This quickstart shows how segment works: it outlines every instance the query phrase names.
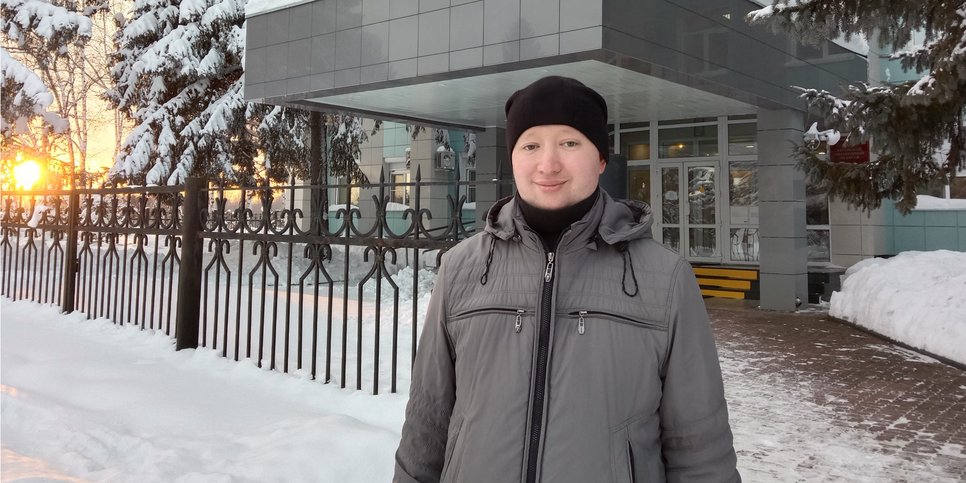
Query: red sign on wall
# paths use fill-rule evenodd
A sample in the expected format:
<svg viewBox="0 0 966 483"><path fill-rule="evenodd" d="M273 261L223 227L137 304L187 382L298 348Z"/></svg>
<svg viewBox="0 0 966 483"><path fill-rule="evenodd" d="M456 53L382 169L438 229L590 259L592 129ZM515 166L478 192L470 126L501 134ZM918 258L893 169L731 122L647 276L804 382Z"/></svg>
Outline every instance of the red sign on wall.
<svg viewBox="0 0 966 483"><path fill-rule="evenodd" d="M870 147L868 142L864 142L856 145L846 146L842 143L838 143L829 147L830 162L851 163L861 164L870 162Z"/></svg>

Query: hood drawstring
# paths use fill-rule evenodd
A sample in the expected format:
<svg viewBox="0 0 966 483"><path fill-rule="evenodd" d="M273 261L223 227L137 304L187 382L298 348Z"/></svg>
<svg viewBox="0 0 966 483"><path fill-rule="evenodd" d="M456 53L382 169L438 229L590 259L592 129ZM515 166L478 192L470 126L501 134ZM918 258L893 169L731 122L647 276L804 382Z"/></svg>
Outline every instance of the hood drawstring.
<svg viewBox="0 0 966 483"><path fill-rule="evenodd" d="M488 278L488 273L492 262L494 250L496 242L497 237L491 234L490 238L491 242L488 252L487 258L485 264L485 270L480 280L481 285L486 285Z"/></svg>
<svg viewBox="0 0 966 483"><path fill-rule="evenodd" d="M622 288L623 292L628 296L633 297L639 294L639 288L630 253L628 249L628 242L624 241L620 241L615 246L622 255L623 261ZM630 266L631 277L634 285L634 292L630 293L627 288L627 278L628 266Z"/></svg>

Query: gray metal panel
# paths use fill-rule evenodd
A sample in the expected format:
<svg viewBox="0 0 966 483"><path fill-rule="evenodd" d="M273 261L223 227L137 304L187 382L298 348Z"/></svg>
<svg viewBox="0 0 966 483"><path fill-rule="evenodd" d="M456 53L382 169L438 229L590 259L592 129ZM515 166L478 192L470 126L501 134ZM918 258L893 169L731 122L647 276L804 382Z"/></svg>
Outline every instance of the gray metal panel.
<svg viewBox="0 0 966 483"><path fill-rule="evenodd" d="M318 36L312 38L311 56L311 74L317 74L327 72L331 72L335 66L335 32Z"/></svg>
<svg viewBox="0 0 966 483"><path fill-rule="evenodd" d="M270 17L265 14L246 19L246 50L256 49L267 45L267 35L269 31L268 25Z"/></svg>
<svg viewBox="0 0 966 483"><path fill-rule="evenodd" d="M450 0L419 0L419 11L420 13L432 11L450 7Z"/></svg>
<svg viewBox="0 0 966 483"><path fill-rule="evenodd" d="M334 88L358 85L360 83L361 75L360 68L353 68L351 69L339 70L334 72Z"/></svg>
<svg viewBox="0 0 966 483"><path fill-rule="evenodd" d="M413 58L417 56L418 38L418 17L413 16L391 20L389 30L390 41L389 48L389 60L392 61L409 58Z"/></svg>
<svg viewBox="0 0 966 483"><path fill-rule="evenodd" d="M419 0L390 0L390 18L394 19L417 14L419 11Z"/></svg>
<svg viewBox="0 0 966 483"><path fill-rule="evenodd" d="M388 80L388 63L382 63L380 64L370 65L362 67L360 73L360 83L364 84L368 83L379 82Z"/></svg>
<svg viewBox="0 0 966 483"><path fill-rule="evenodd" d="M320 1L316 1L312 3L312 34L315 36L335 32L336 28L336 0L324 0Z"/></svg>
<svg viewBox="0 0 966 483"><path fill-rule="evenodd" d="M267 48L257 48L255 49L249 49L246 54L245 67L245 75L246 89L251 84L263 82L266 78L267 66L266 67L267 57Z"/></svg>
<svg viewBox="0 0 966 483"><path fill-rule="evenodd" d="M490 65L514 62L518 61L520 57L520 42L518 41L504 43L484 46L483 59L484 65Z"/></svg>
<svg viewBox="0 0 966 483"><path fill-rule="evenodd" d="M537 58L554 56L559 53L559 34L553 34L540 37L532 38L525 38L520 41L520 60L527 60Z"/></svg>
<svg viewBox="0 0 966 483"><path fill-rule="evenodd" d="M363 66L387 62L389 57L389 21L363 26L361 33L361 63Z"/></svg>
<svg viewBox="0 0 966 483"><path fill-rule="evenodd" d="M288 94L295 94L300 92L304 92L309 90L311 85L310 76L304 76L300 77L289 78L287 81L287 85L286 89L288 92Z"/></svg>
<svg viewBox="0 0 966 483"><path fill-rule="evenodd" d="M269 13L263 16L267 17L265 25L266 30L263 34L264 38L264 45L272 45L288 41L289 13L286 9Z"/></svg>
<svg viewBox="0 0 966 483"><path fill-rule="evenodd" d="M471 68L480 67L483 65L483 47L477 47L460 51L450 52L449 69L452 71Z"/></svg>
<svg viewBox="0 0 966 483"><path fill-rule="evenodd" d="M283 79L263 83L263 97L267 97L282 96L287 94L287 80Z"/></svg>
<svg viewBox="0 0 966 483"><path fill-rule="evenodd" d="M419 57L417 63L417 75L427 75L447 71L449 68L449 54L447 53L435 54L437 55L423 56Z"/></svg>
<svg viewBox="0 0 966 483"><path fill-rule="evenodd" d="M336 26L337 30L349 29L362 26L362 0L336 0L337 4Z"/></svg>
<svg viewBox="0 0 966 483"><path fill-rule="evenodd" d="M567 54L577 52L600 49L602 44L602 28L598 26L589 28L563 32L560 33L560 54Z"/></svg>
<svg viewBox="0 0 966 483"><path fill-rule="evenodd" d="M258 83L248 83L246 78L246 82L244 88L244 92L246 99L259 99L264 97L264 84Z"/></svg>
<svg viewBox="0 0 966 483"><path fill-rule="evenodd" d="M449 34L450 26L449 9L442 9L424 13L418 14L418 27L419 31L418 40L418 55L423 56L444 53L449 50Z"/></svg>
<svg viewBox="0 0 966 483"><path fill-rule="evenodd" d="M413 77L417 75L417 59L413 58L390 62L389 65L389 79L400 79Z"/></svg>
<svg viewBox="0 0 966 483"><path fill-rule="evenodd" d="M758 165L759 199L763 201L801 201L805 200L805 190L804 183L798 182L797 177L794 172L797 168L793 165Z"/></svg>
<svg viewBox="0 0 966 483"><path fill-rule="evenodd" d="M330 89L334 87L334 76L333 72L326 72L318 74L313 74L311 77L311 90L319 90Z"/></svg>
<svg viewBox="0 0 966 483"><path fill-rule="evenodd" d="M295 40L307 38L312 35L313 7L310 3L296 6L288 9L289 15L288 40Z"/></svg>
<svg viewBox="0 0 966 483"><path fill-rule="evenodd" d="M363 5L362 24L365 25L388 21L390 17L390 0L363 0Z"/></svg>
<svg viewBox="0 0 966 483"><path fill-rule="evenodd" d="M483 16L483 1L478 1L454 7L450 10L450 49L456 51L473 47L479 47L483 45L483 23L479 21Z"/></svg>
<svg viewBox="0 0 966 483"><path fill-rule="evenodd" d="M266 53L266 70L263 79L267 81L273 81L286 78L287 72L287 45L284 43L267 46L265 49Z"/></svg>
<svg viewBox="0 0 966 483"><path fill-rule="evenodd" d="M291 78L305 76L310 74L311 68L310 51L312 40L308 38L298 40L286 43L288 47L287 52L287 77Z"/></svg>
<svg viewBox="0 0 966 483"><path fill-rule="evenodd" d="M484 14L483 18L484 30L484 43L487 45L495 44L518 40L520 32L520 19L519 15L520 5L520 0L486 0L484 3Z"/></svg>
<svg viewBox="0 0 966 483"><path fill-rule="evenodd" d="M535 37L557 33L560 29L560 0L521 0L520 7L521 18L520 33L521 38Z"/></svg>
<svg viewBox="0 0 966 483"><path fill-rule="evenodd" d="M336 43L335 41L336 56L335 69L338 70L357 67L361 66L361 28L353 28L346 30L341 30L336 33Z"/></svg>
<svg viewBox="0 0 966 483"><path fill-rule="evenodd" d="M560 0L560 31L565 31L581 29L600 25L602 24L603 8L603 0ZM634 2L621 2L624 3L643 3L638 0Z"/></svg>

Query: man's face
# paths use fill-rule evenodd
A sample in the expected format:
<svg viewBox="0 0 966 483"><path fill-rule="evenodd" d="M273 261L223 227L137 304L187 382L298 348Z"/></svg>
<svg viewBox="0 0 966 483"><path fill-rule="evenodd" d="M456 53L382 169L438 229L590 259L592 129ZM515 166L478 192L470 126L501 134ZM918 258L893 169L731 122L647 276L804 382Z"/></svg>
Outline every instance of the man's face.
<svg viewBox="0 0 966 483"><path fill-rule="evenodd" d="M605 165L596 146L577 129L564 125L542 125L529 128L519 137L512 151L512 165L515 184L519 194L527 203L542 209L559 209L573 205L589 197L597 188L600 174L604 171Z"/></svg>

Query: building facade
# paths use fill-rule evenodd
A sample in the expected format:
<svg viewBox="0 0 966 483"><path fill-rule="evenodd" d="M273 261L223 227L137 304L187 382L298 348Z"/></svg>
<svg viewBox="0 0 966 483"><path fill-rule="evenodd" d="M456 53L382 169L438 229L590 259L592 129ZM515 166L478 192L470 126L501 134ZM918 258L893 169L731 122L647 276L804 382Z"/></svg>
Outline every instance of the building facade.
<svg viewBox="0 0 966 483"><path fill-rule="evenodd" d="M699 2L586 0L317 0L281 3L272 8L249 12L247 23L245 98L250 101L320 110L337 110L391 122L363 151L363 169L378 167L404 180L418 164L425 180L510 177L503 131L505 99L514 91L547 74L575 77L604 95L610 111L612 154L603 183L612 194L648 201L655 213L654 237L696 263L755 266L760 270L762 308L790 311L806 299L808 268L834 262L834 212L821 193L811 193L791 154L792 142L800 142L808 117L795 85L835 91L845 84L868 78L866 57L831 42L809 47L745 21L746 13L761 6L747 0L708 0ZM418 139L400 156L399 128L408 122L444 128L452 142L474 135L472 167L459 163L465 144L454 150L457 166L440 166L439 148L430 138ZM491 189L472 194L479 212L507 192Z"/></svg>

